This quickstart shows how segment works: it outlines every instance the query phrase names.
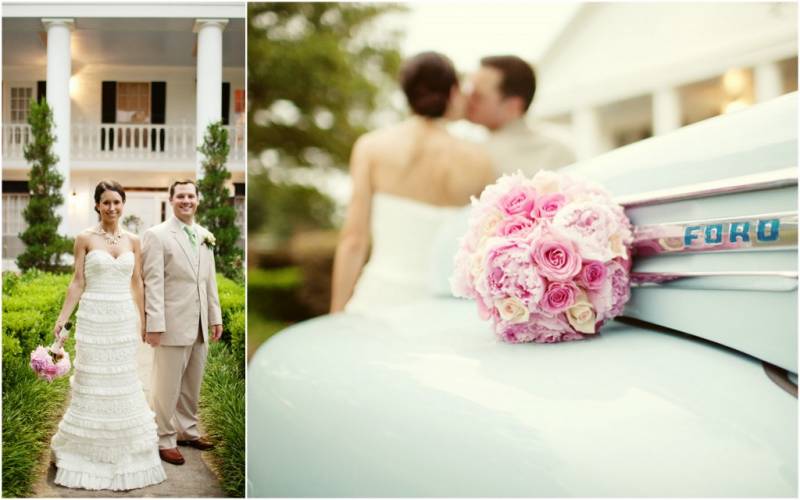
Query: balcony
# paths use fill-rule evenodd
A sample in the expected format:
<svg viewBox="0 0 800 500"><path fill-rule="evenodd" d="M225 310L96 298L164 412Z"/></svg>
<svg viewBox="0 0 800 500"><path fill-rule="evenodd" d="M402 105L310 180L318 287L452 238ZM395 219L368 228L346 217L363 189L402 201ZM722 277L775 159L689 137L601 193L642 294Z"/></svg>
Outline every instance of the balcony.
<svg viewBox="0 0 800 500"><path fill-rule="evenodd" d="M149 124L118 124L78 123L71 126L71 165L73 169L106 169L111 167L141 168L150 166L159 171L177 169L181 170L194 169L195 154L195 126L186 124L153 125ZM2 129L3 163L6 168L23 168L27 166L23 153L25 147L32 139L29 124L3 124ZM228 159L230 170L244 170L245 146L243 126L225 126L228 132L230 151Z"/></svg>

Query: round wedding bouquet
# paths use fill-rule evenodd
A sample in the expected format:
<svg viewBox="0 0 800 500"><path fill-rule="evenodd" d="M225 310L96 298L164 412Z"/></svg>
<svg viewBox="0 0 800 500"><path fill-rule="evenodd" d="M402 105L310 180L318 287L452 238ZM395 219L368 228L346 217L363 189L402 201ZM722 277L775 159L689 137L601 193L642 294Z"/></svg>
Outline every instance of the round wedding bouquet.
<svg viewBox="0 0 800 500"><path fill-rule="evenodd" d="M630 295L630 250L633 239L630 223L623 210L601 186L576 176L540 170L531 180L522 174L504 175L494 184L486 187L478 199L473 198L468 231L462 238L455 259L455 269L450 281L455 296L475 299L481 318L492 320L494 331L501 340L512 343L527 342L547 343L583 339L585 334L596 334L605 321L620 314Z"/></svg>
<svg viewBox="0 0 800 500"><path fill-rule="evenodd" d="M30 366L40 379L46 380L50 382L69 373L71 366L69 353L63 347L63 343L66 339L71 323L68 322L64 327L65 331L63 335L59 335L56 341L50 346L46 348L40 345L30 354Z"/></svg>

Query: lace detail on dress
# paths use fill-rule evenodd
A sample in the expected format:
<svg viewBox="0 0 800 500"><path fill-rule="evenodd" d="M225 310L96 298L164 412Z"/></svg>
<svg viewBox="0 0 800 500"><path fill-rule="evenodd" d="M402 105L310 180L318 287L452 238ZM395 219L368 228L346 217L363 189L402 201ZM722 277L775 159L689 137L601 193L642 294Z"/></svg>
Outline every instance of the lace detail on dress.
<svg viewBox="0 0 800 500"><path fill-rule="evenodd" d="M135 259L132 251L115 258L102 250L94 250L86 254L85 267L86 286L79 305L75 332L76 350L73 375L69 378L72 390L70 403L50 443L58 469L54 483L75 488L121 490L136 489L163 481L166 477L158 452L157 431L153 413L147 403L136 369L136 351L140 341L138 313L129 287Z"/></svg>

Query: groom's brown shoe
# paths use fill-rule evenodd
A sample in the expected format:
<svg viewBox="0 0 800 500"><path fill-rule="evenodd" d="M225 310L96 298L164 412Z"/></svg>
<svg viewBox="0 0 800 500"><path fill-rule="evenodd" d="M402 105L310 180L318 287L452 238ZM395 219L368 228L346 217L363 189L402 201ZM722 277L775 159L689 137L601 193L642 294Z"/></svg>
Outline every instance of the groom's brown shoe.
<svg viewBox="0 0 800 500"><path fill-rule="evenodd" d="M184 458L176 447L171 449L159 449L159 455L162 460L175 465L181 465L185 463L185 459Z"/></svg>
<svg viewBox="0 0 800 500"><path fill-rule="evenodd" d="M188 446L204 451L212 449L215 446L211 442L201 437L197 439L191 440L178 440L177 444L181 446Z"/></svg>

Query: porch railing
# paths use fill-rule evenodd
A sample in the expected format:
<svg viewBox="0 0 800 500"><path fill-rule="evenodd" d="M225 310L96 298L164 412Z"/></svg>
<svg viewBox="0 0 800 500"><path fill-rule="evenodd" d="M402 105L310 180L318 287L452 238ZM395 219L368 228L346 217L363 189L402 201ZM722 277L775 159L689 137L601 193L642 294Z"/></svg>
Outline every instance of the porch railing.
<svg viewBox="0 0 800 500"><path fill-rule="evenodd" d="M3 124L2 129L3 160L16 159L24 159L24 147L32 140L30 126L26 124Z"/></svg>
<svg viewBox="0 0 800 500"><path fill-rule="evenodd" d="M117 124L80 123L72 125L71 136L71 152L73 160L154 160L158 161L171 160L193 160L195 156L195 126L184 124L155 125L149 124ZM24 148L32 139L29 124L4 124L2 128L3 160L22 160ZM245 143L243 127L227 126L230 148L229 161L241 161L245 158L244 149Z"/></svg>

